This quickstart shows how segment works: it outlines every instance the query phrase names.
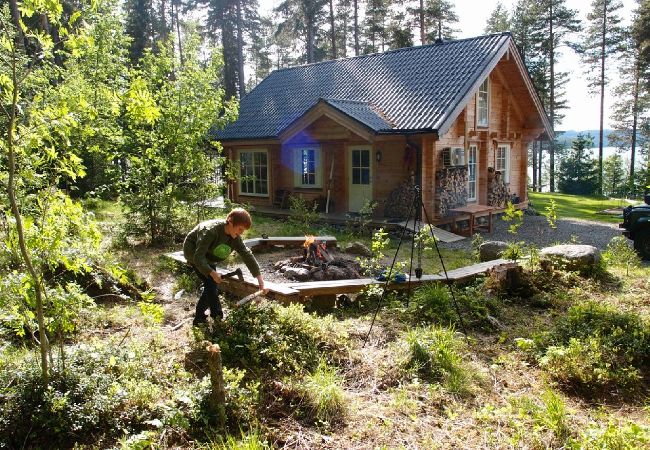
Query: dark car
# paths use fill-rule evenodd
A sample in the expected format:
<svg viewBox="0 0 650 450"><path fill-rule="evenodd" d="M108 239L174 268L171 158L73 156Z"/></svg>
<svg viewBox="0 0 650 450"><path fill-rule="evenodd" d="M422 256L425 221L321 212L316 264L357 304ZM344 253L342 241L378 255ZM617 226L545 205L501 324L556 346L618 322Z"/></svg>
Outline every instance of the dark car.
<svg viewBox="0 0 650 450"><path fill-rule="evenodd" d="M643 260L650 260L650 194L645 194L644 199L645 204L635 206L629 206L623 210L623 223L619 224L619 228L624 228L623 235L634 241L634 247Z"/></svg>

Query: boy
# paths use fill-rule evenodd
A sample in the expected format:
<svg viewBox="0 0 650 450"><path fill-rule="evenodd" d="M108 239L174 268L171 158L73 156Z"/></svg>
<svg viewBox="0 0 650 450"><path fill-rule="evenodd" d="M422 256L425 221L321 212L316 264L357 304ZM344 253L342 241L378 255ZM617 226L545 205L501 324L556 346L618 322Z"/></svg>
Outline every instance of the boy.
<svg viewBox="0 0 650 450"><path fill-rule="evenodd" d="M216 320L220 320L224 317L218 297L218 284L222 281L219 273L215 271L215 263L222 261L228 257L233 250L241 256L252 275L257 278L260 290L264 290L264 282L260 270L259 265L250 249L246 247L241 237L242 233L250 228L252 224L251 216L245 209L236 208L229 213L225 220L221 219L208 220L200 223L186 236L183 246L183 251L185 259L193 268L203 283L203 291L197 303L195 317L193 323L196 326L206 321L206 311L209 307L211 317Z"/></svg>

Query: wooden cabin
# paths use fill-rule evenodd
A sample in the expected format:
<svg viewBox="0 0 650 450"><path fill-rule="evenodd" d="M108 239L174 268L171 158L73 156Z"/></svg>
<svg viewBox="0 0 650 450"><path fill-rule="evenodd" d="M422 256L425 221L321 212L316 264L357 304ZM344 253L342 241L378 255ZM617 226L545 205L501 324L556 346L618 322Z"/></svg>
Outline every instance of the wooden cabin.
<svg viewBox="0 0 650 450"><path fill-rule="evenodd" d="M222 143L228 158L240 163L241 178L229 187L230 200L262 207L288 208L287 198L292 195L317 202L320 210L335 214L359 211L367 201L377 201L374 216L386 219L405 219L412 204L424 205L421 211L434 223L445 223L456 217L473 217L505 206L508 200L522 207L527 204L527 147L533 140L552 137L551 125L511 34L501 33L307 65L274 71L241 100L239 119L213 134ZM420 187L422 202L414 201L414 186Z"/></svg>

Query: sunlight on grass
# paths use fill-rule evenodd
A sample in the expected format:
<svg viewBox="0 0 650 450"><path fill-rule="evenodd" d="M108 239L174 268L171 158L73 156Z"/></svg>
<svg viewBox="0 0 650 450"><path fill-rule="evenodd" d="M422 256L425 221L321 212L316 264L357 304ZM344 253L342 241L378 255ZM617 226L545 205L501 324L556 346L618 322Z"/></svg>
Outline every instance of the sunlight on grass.
<svg viewBox="0 0 650 450"><path fill-rule="evenodd" d="M629 205L628 201L624 199L612 199L604 197L592 196L583 196L555 193L539 193L529 192L529 196L530 202L537 212L544 214L546 207L550 205L550 201L555 200L558 218L574 218L612 223L619 223L622 219L617 215L603 214L602 211L610 209L620 209Z"/></svg>

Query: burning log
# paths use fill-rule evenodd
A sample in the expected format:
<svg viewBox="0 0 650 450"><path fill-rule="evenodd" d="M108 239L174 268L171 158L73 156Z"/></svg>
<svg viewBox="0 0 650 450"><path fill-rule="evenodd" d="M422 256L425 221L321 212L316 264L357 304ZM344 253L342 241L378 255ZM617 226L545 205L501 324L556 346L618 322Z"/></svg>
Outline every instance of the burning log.
<svg viewBox="0 0 650 450"><path fill-rule="evenodd" d="M316 242L313 236L307 236L303 246L302 256L291 257L281 261L276 262L273 267L287 278L299 281L306 281L313 280L317 281L360 278L360 269L359 264L355 261L332 256L327 249L325 242Z"/></svg>

